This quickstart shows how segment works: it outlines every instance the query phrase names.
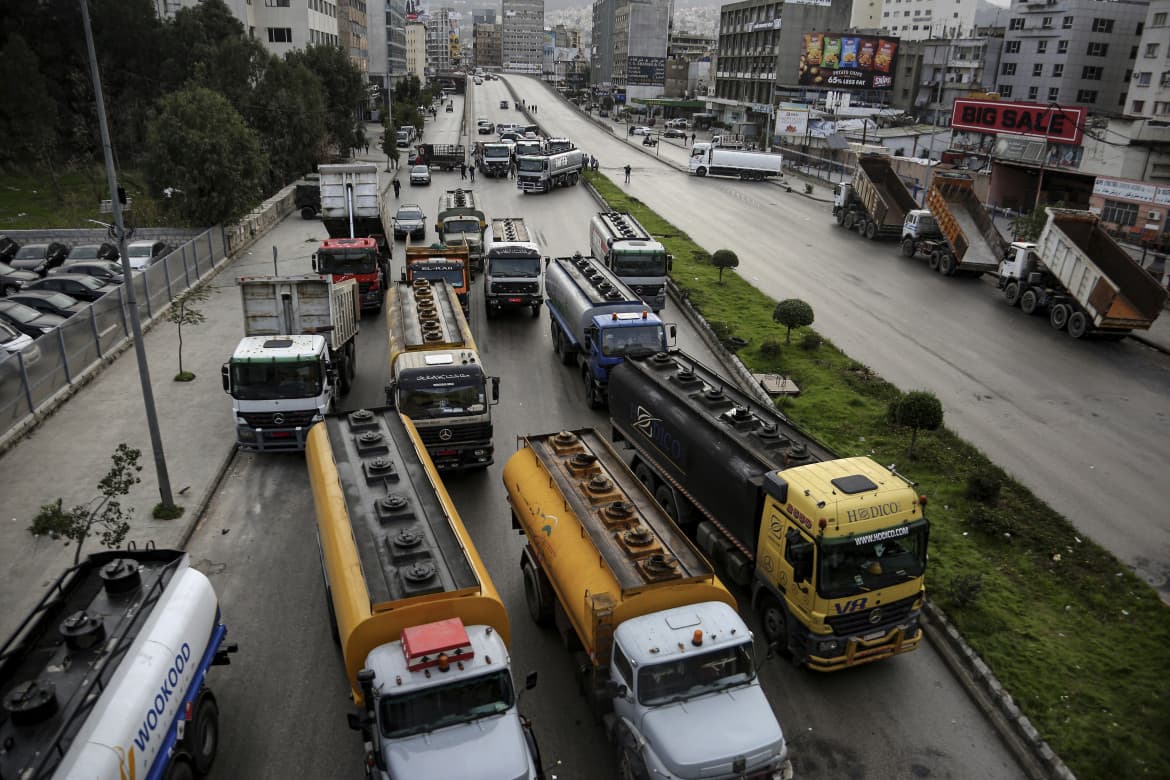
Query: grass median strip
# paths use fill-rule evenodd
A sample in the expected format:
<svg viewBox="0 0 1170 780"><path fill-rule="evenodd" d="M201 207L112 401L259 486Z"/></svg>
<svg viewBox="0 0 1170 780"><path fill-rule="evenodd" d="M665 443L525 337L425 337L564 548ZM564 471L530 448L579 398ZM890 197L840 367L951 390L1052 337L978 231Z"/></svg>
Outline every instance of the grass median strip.
<svg viewBox="0 0 1170 780"><path fill-rule="evenodd" d="M777 402L784 412L843 456L867 455L884 464L897 463L930 499L926 515L932 520L928 592L994 672L1057 755L1081 778L1170 777L1170 753L1164 745L1170 730L1170 612L1154 591L1107 551L1077 533L1073 526L975 448L946 428L918 434L913 460L906 457L911 433L889 426L886 408L901 391L821 338L805 338L808 328L793 331L791 344L785 344L784 328L771 319L776 302L735 274L724 272L722 285L706 250L602 175L590 172L587 178L615 211L630 211L674 256L672 279L721 338L747 341L737 354L751 371L780 374L797 382L802 395Z"/></svg>

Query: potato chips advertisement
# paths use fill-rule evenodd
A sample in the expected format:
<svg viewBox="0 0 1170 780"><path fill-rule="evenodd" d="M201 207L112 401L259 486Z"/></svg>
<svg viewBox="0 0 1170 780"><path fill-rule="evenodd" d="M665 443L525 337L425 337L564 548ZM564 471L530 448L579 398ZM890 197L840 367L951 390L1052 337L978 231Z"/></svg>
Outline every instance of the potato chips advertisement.
<svg viewBox="0 0 1170 780"><path fill-rule="evenodd" d="M895 38L825 33L804 33L799 64L798 83L803 86L822 87L838 89L892 89L899 40Z"/></svg>

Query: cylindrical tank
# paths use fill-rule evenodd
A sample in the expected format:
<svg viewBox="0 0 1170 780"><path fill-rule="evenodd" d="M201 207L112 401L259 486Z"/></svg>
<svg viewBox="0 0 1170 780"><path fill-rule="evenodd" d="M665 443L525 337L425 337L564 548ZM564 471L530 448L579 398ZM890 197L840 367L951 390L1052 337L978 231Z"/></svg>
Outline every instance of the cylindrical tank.
<svg viewBox="0 0 1170 780"><path fill-rule="evenodd" d="M590 430L570 433L585 443L583 447L563 448L556 457L549 456L549 441L566 433L527 438L527 445L509 459L502 473L513 513L584 646L597 664L605 664L594 631L598 610L612 609L612 620L602 620L613 629L628 619L679 606L715 601L735 607L735 601L705 561L678 530L607 443ZM583 456L587 467L577 471L573 456ZM649 551L654 544L664 553L657 557Z"/></svg>
<svg viewBox="0 0 1170 780"><path fill-rule="evenodd" d="M572 338L579 344L585 343L585 332L594 316L626 312L642 312L647 306L623 282L593 257L557 257L550 262L545 273L546 296L548 304L571 330Z"/></svg>

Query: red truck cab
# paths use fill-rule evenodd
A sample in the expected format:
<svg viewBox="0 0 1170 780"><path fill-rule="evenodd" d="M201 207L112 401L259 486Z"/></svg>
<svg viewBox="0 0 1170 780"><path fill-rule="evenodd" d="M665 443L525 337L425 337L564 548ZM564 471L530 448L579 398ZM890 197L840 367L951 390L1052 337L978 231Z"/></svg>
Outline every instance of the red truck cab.
<svg viewBox="0 0 1170 780"><path fill-rule="evenodd" d="M335 283L351 279L357 280L361 309L379 311L383 306L389 275L389 258L375 237L356 238L332 238L324 240L313 257L313 269L318 273L331 275Z"/></svg>

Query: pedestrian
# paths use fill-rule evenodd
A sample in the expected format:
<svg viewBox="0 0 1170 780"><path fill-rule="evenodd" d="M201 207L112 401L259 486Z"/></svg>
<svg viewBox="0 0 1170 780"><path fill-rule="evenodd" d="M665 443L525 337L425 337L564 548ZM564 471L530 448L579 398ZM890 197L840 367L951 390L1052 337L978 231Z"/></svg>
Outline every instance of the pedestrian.
<svg viewBox="0 0 1170 780"><path fill-rule="evenodd" d="M364 144L364 153L367 154L369 153L369 144L367 140Z"/></svg>
<svg viewBox="0 0 1170 780"><path fill-rule="evenodd" d="M473 165L469 167L470 182L473 183L475 182L476 167Z"/></svg>
<svg viewBox="0 0 1170 780"><path fill-rule="evenodd" d="M392 182L394 193L396 200L400 194L401 184L398 178L396 176Z"/></svg>
<svg viewBox="0 0 1170 780"><path fill-rule="evenodd" d="M695 142L696 138L696 137L695 133L691 133L691 145L693 146Z"/></svg>
<svg viewBox="0 0 1170 780"><path fill-rule="evenodd" d="M460 166L461 180L467 180L467 167L466 163L461 163Z"/></svg>
<svg viewBox="0 0 1170 780"><path fill-rule="evenodd" d="M594 157L592 163L592 167L594 171L598 171L599 169L599 162L598 158Z"/></svg>
<svg viewBox="0 0 1170 780"><path fill-rule="evenodd" d="M624 166L625 180L626 184L630 183L631 173L631 167L628 163Z"/></svg>
<svg viewBox="0 0 1170 780"><path fill-rule="evenodd" d="M515 158L509 161L508 175L510 179L514 179L516 174L516 165Z"/></svg>

